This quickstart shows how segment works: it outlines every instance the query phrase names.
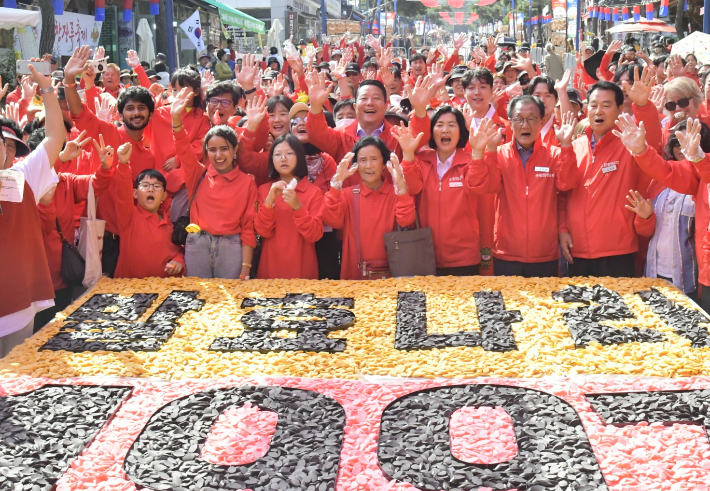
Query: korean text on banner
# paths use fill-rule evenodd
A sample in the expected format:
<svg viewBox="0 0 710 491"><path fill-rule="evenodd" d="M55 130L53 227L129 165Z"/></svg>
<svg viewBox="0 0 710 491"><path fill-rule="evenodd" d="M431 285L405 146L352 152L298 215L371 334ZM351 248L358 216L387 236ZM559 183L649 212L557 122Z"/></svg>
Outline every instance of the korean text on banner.
<svg viewBox="0 0 710 491"><path fill-rule="evenodd" d="M97 48L101 32L102 22L94 21L94 16L66 12L62 15L55 15L55 41L53 54L59 56L71 56L75 48L83 45L87 45L92 48Z"/></svg>

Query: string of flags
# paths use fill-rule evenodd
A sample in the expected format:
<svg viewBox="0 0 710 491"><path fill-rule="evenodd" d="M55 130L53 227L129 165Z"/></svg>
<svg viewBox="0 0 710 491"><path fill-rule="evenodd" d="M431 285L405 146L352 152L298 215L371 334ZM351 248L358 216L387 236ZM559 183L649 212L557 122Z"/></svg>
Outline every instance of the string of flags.
<svg viewBox="0 0 710 491"><path fill-rule="evenodd" d="M641 5L635 5L631 7L614 8L608 7L601 7L597 5L589 6L588 7L588 13L590 18L597 18L604 21L617 21L621 20L625 21L629 20L633 15L633 21L640 21L642 12ZM654 2L644 4L645 20L654 20ZM661 0L658 15L660 17L667 17L669 14L669 0ZM684 11L688 10L687 0L684 1Z"/></svg>

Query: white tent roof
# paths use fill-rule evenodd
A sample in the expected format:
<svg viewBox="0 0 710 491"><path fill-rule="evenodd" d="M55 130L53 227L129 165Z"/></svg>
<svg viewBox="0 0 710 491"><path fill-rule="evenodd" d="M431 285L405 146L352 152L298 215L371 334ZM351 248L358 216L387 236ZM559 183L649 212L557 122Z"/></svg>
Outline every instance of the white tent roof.
<svg viewBox="0 0 710 491"><path fill-rule="evenodd" d="M36 27L38 26L41 20L41 13L37 11L7 8L0 7L0 29L4 29L9 30L15 28L22 28L27 26Z"/></svg>

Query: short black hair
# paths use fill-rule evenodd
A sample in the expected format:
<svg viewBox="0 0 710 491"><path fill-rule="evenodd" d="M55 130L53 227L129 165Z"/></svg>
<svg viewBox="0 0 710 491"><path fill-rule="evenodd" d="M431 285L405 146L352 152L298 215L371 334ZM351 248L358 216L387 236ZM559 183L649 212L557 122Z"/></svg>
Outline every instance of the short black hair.
<svg viewBox="0 0 710 491"><path fill-rule="evenodd" d="M154 68L156 72L168 72L167 67L165 63L160 62L155 64Z"/></svg>
<svg viewBox="0 0 710 491"><path fill-rule="evenodd" d="M337 117L337 114L342 108L347 107L353 107L353 109L356 102L355 99L340 99L335 105L333 109L333 115Z"/></svg>
<svg viewBox="0 0 710 491"><path fill-rule="evenodd" d="M617 106L623 106L624 95L622 89L614 83L607 81L599 81L590 87L587 94L587 102L589 102L593 93L598 90L607 90L615 92L615 101Z"/></svg>
<svg viewBox="0 0 710 491"><path fill-rule="evenodd" d="M356 95L357 100L357 95L362 88L370 86L375 86L380 89L383 95L385 102L387 101L387 93L386 89L383 84L383 83L378 80L373 79L369 79L361 82L358 88Z"/></svg>
<svg viewBox="0 0 710 491"><path fill-rule="evenodd" d="M414 62L420 60L424 61L426 64L426 57L420 52L412 55L409 60L410 65Z"/></svg>
<svg viewBox="0 0 710 491"><path fill-rule="evenodd" d="M375 68L376 71L378 68L378 64L377 62L370 59L364 63L362 67L362 71L364 71L370 68Z"/></svg>
<svg viewBox="0 0 710 491"><path fill-rule="evenodd" d="M34 130L29 137L26 142L31 151L36 150L45 138L46 134L44 127Z"/></svg>
<svg viewBox="0 0 710 491"><path fill-rule="evenodd" d="M528 87L528 91L531 95L534 92L535 88L538 84L546 84L549 92L554 95L556 101L559 99L558 93L554 86L555 82L551 77L544 75L539 75L532 78Z"/></svg>
<svg viewBox="0 0 710 491"><path fill-rule="evenodd" d="M377 137L373 136L366 136L355 143L353 147L352 152L354 153L353 162L357 162L358 152L363 148L369 146L373 146L377 147L381 154L383 159L383 166L390 160L390 156L391 152L383 140Z"/></svg>
<svg viewBox="0 0 710 491"><path fill-rule="evenodd" d="M139 86L132 86L121 91L118 96L117 103L117 111L122 114L125 107L129 100L145 104L148 108L151 115L155 109L155 102L150 92L146 88Z"/></svg>
<svg viewBox="0 0 710 491"><path fill-rule="evenodd" d="M208 87L206 94L207 101L208 99L226 94L231 94L234 105L237 105L241 99L246 98L246 96L243 89L239 86L230 81L225 81L221 82L215 83Z"/></svg>
<svg viewBox="0 0 710 491"><path fill-rule="evenodd" d="M467 70L461 79L462 85L465 90L474 80L479 80L479 82L486 84L492 87L493 85L493 74L486 68L475 68L477 69Z"/></svg>
<svg viewBox="0 0 710 491"><path fill-rule="evenodd" d="M212 127L204 137L203 150L206 155L209 141L214 137L221 137L225 139L232 147L237 148L239 143L237 135L235 131L230 127L226 125L219 125Z"/></svg>
<svg viewBox="0 0 710 491"><path fill-rule="evenodd" d="M275 96L268 99L267 104L267 113L273 113L276 109L279 104L284 106L288 112L294 104L293 100L288 97L284 95L278 95L280 96Z"/></svg>
<svg viewBox="0 0 710 491"><path fill-rule="evenodd" d="M146 177L155 179L162 183L164 190L168 189L167 188L167 183L165 178L161 172L155 169L151 168L144 170L139 174L134 183L134 189L137 189L141 181Z"/></svg>
<svg viewBox="0 0 710 491"><path fill-rule="evenodd" d="M196 93L194 97L192 107L204 109L203 94L201 84L202 81L199 72L191 68L178 68L172 75L170 81L171 87L174 87L176 83L183 87L191 87Z"/></svg>
<svg viewBox="0 0 710 491"><path fill-rule="evenodd" d="M287 143L296 154L297 162L293 174L296 177L305 178L308 174L308 168L306 158L305 150L303 145L297 137L290 133L286 133L286 134L279 136L273 143L270 149L268 164L268 174L270 179L275 180L279 179L280 175L274 165L274 153L276 146L282 143Z"/></svg>
<svg viewBox="0 0 710 491"><path fill-rule="evenodd" d="M534 104L538 107L541 119L545 117L545 110L544 103L538 97L530 95L522 95L514 97L509 104L507 113L510 120L514 112L518 106L528 103Z"/></svg>
<svg viewBox="0 0 710 491"><path fill-rule="evenodd" d="M653 61L654 66L659 67L661 63L663 63L667 61L668 57L669 56L663 55L655 58Z"/></svg>
<svg viewBox="0 0 710 491"><path fill-rule="evenodd" d="M465 119L462 113L457 109L447 105L443 105L438 108L431 117L431 121L430 125L431 131L431 137L429 143L429 148L436 149L436 143L434 139L434 128L439 119L446 114L453 114L459 127L459 140L457 143L457 148L464 148L468 142L469 136L469 131L467 127Z"/></svg>
<svg viewBox="0 0 710 491"><path fill-rule="evenodd" d="M221 50L218 50L216 55L219 62L222 58L226 53L227 52L223 49L219 49Z"/></svg>
<svg viewBox="0 0 710 491"><path fill-rule="evenodd" d="M628 73L629 79L629 83L635 82L635 68L638 68L639 77L642 72L644 67L638 63L629 63L627 64L623 64L618 66L614 76L613 82L614 84L618 83L620 79L623 74Z"/></svg>
<svg viewBox="0 0 710 491"><path fill-rule="evenodd" d="M23 132L20 128L18 123L11 119L4 117L0 117L0 127L5 127L9 129L14 133L17 138L22 139Z"/></svg>

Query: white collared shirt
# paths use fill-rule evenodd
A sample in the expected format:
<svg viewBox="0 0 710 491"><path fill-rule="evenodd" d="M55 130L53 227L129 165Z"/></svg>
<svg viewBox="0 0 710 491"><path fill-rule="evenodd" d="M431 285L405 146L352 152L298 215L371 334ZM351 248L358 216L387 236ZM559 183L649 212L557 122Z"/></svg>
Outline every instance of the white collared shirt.
<svg viewBox="0 0 710 491"><path fill-rule="evenodd" d="M495 108L491 105L490 105L489 109L484 118L487 119L491 120L495 114L496 112ZM479 119L474 117L472 121L472 125L475 131L476 130L477 130L483 118Z"/></svg>
<svg viewBox="0 0 710 491"><path fill-rule="evenodd" d="M384 129L384 121L382 125L379 129L374 130L371 135L367 135L358 122L357 132L357 136L361 138L368 136L372 136L379 137L383 131Z"/></svg>
<svg viewBox="0 0 710 491"><path fill-rule="evenodd" d="M543 140L546 136L546 135L550 130L551 129L554 122L554 114L543 127L541 131L541 136Z"/></svg>
<svg viewBox="0 0 710 491"><path fill-rule="evenodd" d="M456 153L456 149L446 161L442 163L440 160L437 151L437 172L440 182L443 178L443 177L450 168L453 162L454 157Z"/></svg>

